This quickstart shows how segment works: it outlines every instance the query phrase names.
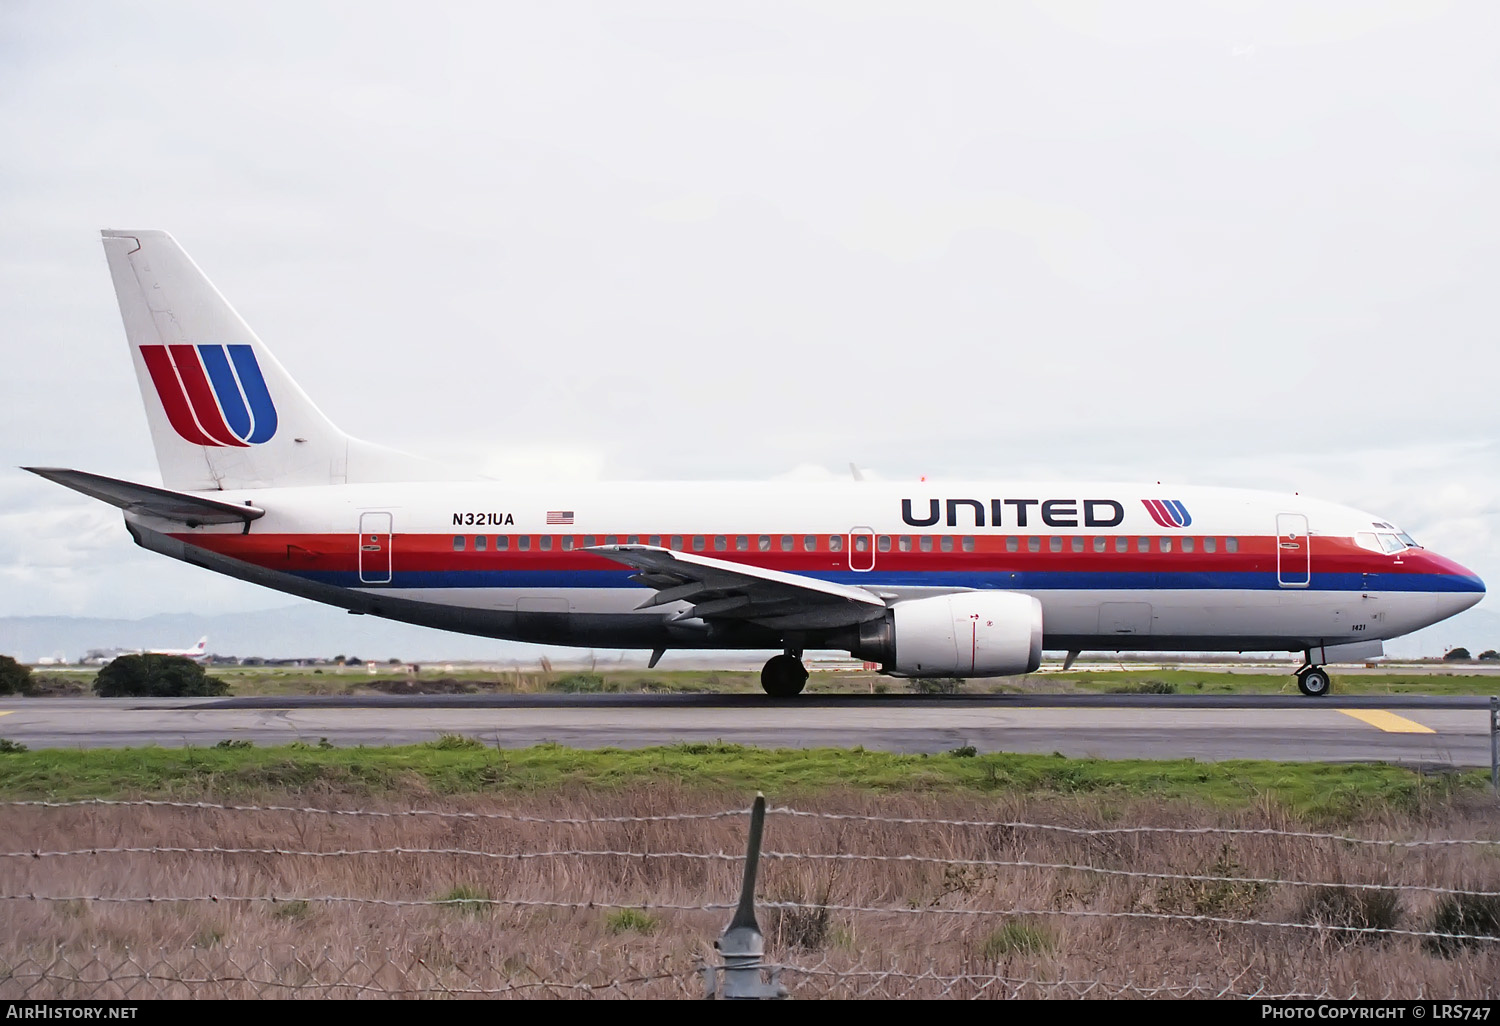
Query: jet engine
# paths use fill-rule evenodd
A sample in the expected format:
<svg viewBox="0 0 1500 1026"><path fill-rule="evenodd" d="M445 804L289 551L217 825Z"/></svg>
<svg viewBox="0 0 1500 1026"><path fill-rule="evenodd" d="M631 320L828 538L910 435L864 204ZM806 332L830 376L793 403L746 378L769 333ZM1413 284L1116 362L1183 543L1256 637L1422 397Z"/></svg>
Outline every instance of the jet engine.
<svg viewBox="0 0 1500 1026"><path fill-rule="evenodd" d="M1030 673L1040 666L1043 637L1043 611L1040 603L1031 596L1010 592L979 592L975 591L897 602L883 618L860 626L859 644L852 649L855 656L883 662L882 671L898 677L981 677Z"/></svg>

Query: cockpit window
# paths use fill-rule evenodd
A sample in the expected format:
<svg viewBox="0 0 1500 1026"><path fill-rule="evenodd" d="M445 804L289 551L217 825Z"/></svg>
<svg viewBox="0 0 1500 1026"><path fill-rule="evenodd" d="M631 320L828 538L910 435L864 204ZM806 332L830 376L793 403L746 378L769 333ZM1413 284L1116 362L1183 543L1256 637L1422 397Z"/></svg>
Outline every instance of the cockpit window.
<svg viewBox="0 0 1500 1026"><path fill-rule="evenodd" d="M1409 535L1404 532L1398 532L1396 537L1409 547L1419 548L1420 546Z"/></svg>
<svg viewBox="0 0 1500 1026"><path fill-rule="evenodd" d="M1356 543L1362 547L1377 552L1383 551L1374 532L1358 532L1355 537Z"/></svg>
<svg viewBox="0 0 1500 1026"><path fill-rule="evenodd" d="M1384 533L1379 533L1378 538L1384 552L1389 553L1395 553L1401 551L1406 547L1394 534Z"/></svg>

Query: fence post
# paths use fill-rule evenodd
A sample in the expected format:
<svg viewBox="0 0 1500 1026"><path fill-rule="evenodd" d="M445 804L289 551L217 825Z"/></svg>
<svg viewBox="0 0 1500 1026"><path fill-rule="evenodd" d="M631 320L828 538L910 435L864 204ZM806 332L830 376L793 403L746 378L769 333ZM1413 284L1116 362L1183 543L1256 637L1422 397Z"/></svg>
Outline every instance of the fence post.
<svg viewBox="0 0 1500 1026"><path fill-rule="evenodd" d="M731 921L714 945L725 963L720 969L705 967L706 997L710 999L768 999L785 998L788 992L777 980L777 972L772 970L770 983L762 983L760 974L763 964L764 940L755 917L754 896L765 814L765 797L758 793L752 807L746 857L739 902ZM722 971L722 982L718 975Z"/></svg>
<svg viewBox="0 0 1500 1026"><path fill-rule="evenodd" d="M1500 696L1491 696L1490 703L1491 778L1493 792L1500 797Z"/></svg>

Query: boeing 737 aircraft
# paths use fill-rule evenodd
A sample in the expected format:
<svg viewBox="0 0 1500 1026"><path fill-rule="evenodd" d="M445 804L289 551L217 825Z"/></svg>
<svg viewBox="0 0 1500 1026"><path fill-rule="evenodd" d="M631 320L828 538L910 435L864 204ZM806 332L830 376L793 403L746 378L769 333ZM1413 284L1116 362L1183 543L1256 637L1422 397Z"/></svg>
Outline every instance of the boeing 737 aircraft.
<svg viewBox="0 0 1500 1026"><path fill-rule="evenodd" d="M1418 544L1385 516L1303 497L1242 490L1091 482L509 484L462 479L429 462L349 438L326 419L174 240L162 231L109 231L102 238L165 487L56 468L26 469L124 510L125 529L147 549L227 575L360 613L479 635L537 643L652 650L651 666L669 649L763 649L775 651L760 675L770 696L795 696L808 678L801 656L806 649L843 649L899 677L983 677L1034 672L1044 651L1130 650L1303 652L1298 686L1311 697L1329 692L1326 664L1381 655L1381 642L1442 620L1479 602L1485 586L1472 571Z"/></svg>
<svg viewBox="0 0 1500 1026"><path fill-rule="evenodd" d="M179 656L197 660L206 657L207 636L203 636L192 648L182 649L145 649L144 653Z"/></svg>

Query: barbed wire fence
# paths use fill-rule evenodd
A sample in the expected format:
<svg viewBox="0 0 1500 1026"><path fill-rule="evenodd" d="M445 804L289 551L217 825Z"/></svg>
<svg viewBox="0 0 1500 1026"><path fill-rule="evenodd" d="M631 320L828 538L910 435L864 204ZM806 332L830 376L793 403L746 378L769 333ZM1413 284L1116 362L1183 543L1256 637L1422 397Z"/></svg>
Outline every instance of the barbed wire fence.
<svg viewBox="0 0 1500 1026"><path fill-rule="evenodd" d="M56 998L468 996L479 997L1197 997L1289 999L1451 996L1452 973L1428 981L1385 977L1289 976L1248 959L1232 971L1184 973L1117 965L1079 974L1049 955L1052 942L1035 923L1155 925L1179 939L1199 930L1222 948L1227 937L1310 939L1322 951L1353 951L1368 959L1369 944L1402 945L1461 967L1465 998L1500 995L1500 837L1373 838L1332 832L1217 826L1086 826L1030 821L882 815L767 806L759 795L750 808L651 815L553 817L489 811L343 809L142 800L0 802L0 810L38 815L162 810L227 817L272 815L307 820L574 828L619 828L635 843L509 850L469 845L110 844L25 848L10 830L11 850L0 851L0 906L14 925L27 908L55 921L80 919L93 908L165 915L169 927L189 909L266 909L296 925L316 906L353 916L463 913L479 942L458 953L426 942L453 929L452 920L416 919L409 924L417 940L406 945L310 945L280 937L248 946L218 935L151 950L106 936L110 924L48 943L40 918L18 926L11 948L0 950L0 998ZM544 867L566 886L577 866L596 862L621 885L612 897L494 895L464 890L440 898L279 889L276 877L281 866L392 859ZM1484 886L1460 886L1419 879L1357 880L1343 873L1313 878L1241 871L1223 852L1243 841L1314 848L1332 865L1347 851L1372 853L1393 864L1403 855L1478 852ZM1056 837L1084 846L1072 859L769 849L762 844L767 817L839 830L863 825L889 832L902 847L973 833L987 849L1028 846L1027 837ZM485 931L512 935L601 913L636 941L608 950L575 941L519 961L513 944L485 946ZM887 901L836 900L830 883L819 893L759 897L762 866L858 870ZM897 936L933 940L925 960L919 942L872 965L857 945L821 945L834 918L851 923L896 923ZM1205 841L1223 845L1213 871L1191 872L1100 864L1128 853L1153 857L1140 843ZM710 882L704 871L741 869L738 894L722 872L711 881L724 889L689 901L626 893L621 868L654 879L679 866L696 867L693 883ZM1068 902L1000 900L995 882L1028 873L1067 881ZM749 828L743 851L695 850L680 843L691 828L733 827L743 820ZM133 858L158 867L189 860L161 889L142 893L110 865ZM899 888L881 883L894 873L943 873L937 896L893 901ZM1304 895L1298 916L1255 915L1262 896L1274 890ZM1388 911L1407 899L1434 904L1425 927L1399 926ZM477 915L502 911L536 917L493 927ZM247 866L200 887L204 866ZM57 887L56 867L65 867L90 888ZM991 931L977 938L950 932L952 922ZM1113 884L1138 889L1116 895L1089 888ZM669 925L687 944L659 944ZM729 923L709 946L712 918ZM671 829L670 843L655 844L651 832ZM771 955L760 918L770 922ZM959 954L942 947L957 936Z"/></svg>

